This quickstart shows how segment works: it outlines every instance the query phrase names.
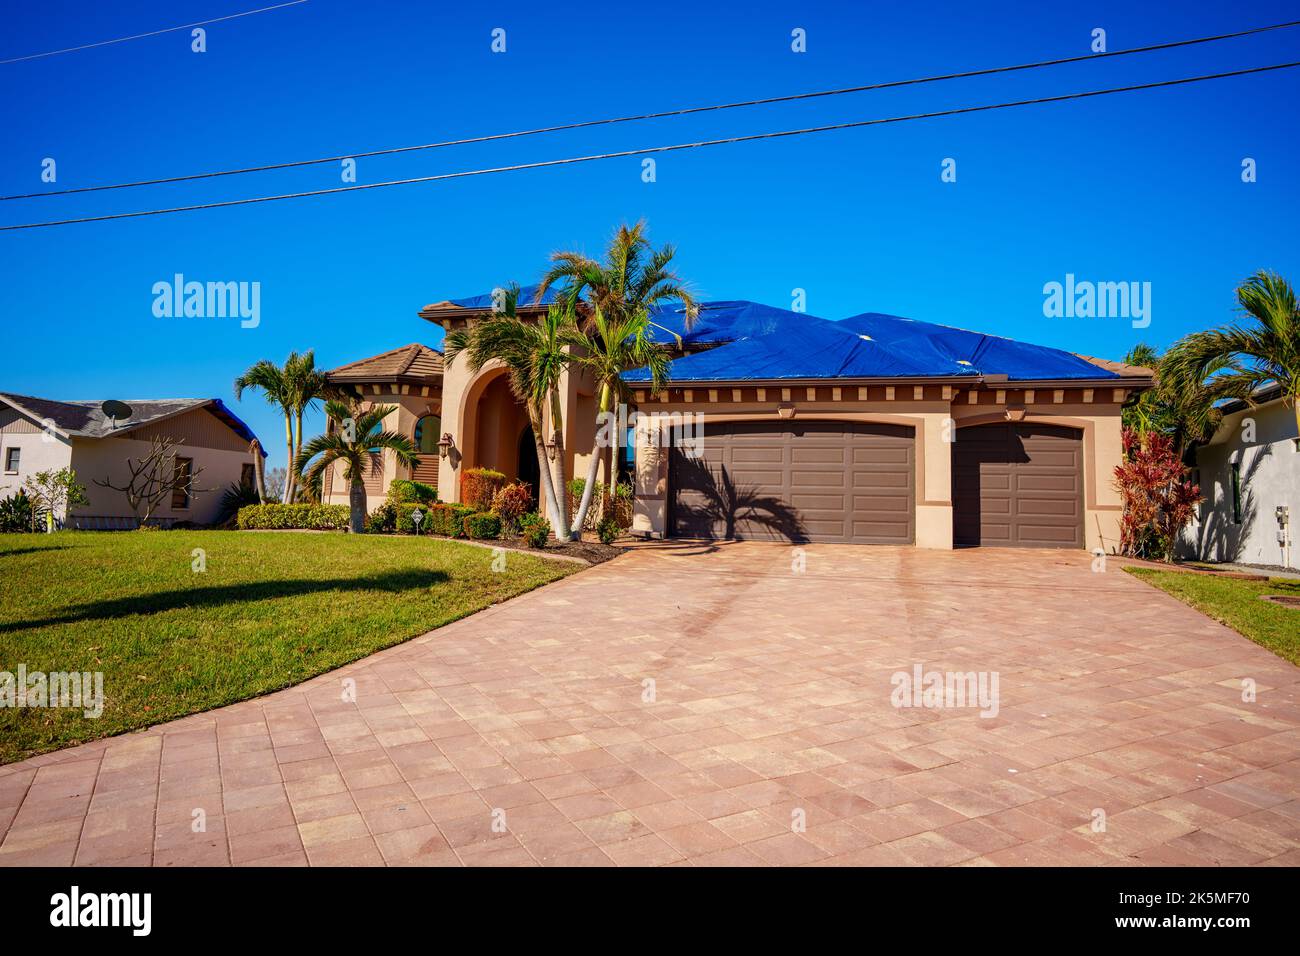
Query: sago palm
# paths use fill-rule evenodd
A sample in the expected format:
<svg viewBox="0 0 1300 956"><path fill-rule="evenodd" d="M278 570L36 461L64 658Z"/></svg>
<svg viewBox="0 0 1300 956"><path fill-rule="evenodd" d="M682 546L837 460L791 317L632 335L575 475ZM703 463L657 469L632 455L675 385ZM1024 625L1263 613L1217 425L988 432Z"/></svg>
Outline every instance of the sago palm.
<svg viewBox="0 0 1300 956"><path fill-rule="evenodd" d="M646 368L650 373L653 393L659 392L667 378L670 355L665 347L649 338L650 321L644 310L618 321L611 321L598 306L584 329L571 329L567 336L574 349L572 362L590 375L598 394L597 425L585 484L574 524L577 529L582 529L591 503L599 465L602 434L608 433L610 447L616 449L624 436L612 434L612 429L602 427L617 402L626 402L630 391L621 374L631 369ZM612 505L615 486L611 480L609 501Z"/></svg>
<svg viewBox="0 0 1300 956"><path fill-rule="evenodd" d="M1291 405L1300 432L1300 317L1295 294L1290 284L1277 273L1259 271L1239 286L1236 294L1245 321L1186 336L1172 347L1161 366L1178 380L1211 384L1227 393L1246 396L1268 384L1278 385L1286 402Z"/></svg>
<svg viewBox="0 0 1300 956"><path fill-rule="evenodd" d="M381 455L384 450L391 451L398 463L412 469L419 467L420 460L410 438L402 434L381 429L383 420L396 406L382 405L363 410L358 404L350 406L332 398L325 403L326 418L336 426L306 443L295 458L291 472L301 475L305 486L320 500L323 496L325 475L331 464L341 463L343 477L349 486L350 528L353 533L363 533L366 516L364 478L376 455Z"/></svg>
<svg viewBox="0 0 1300 956"><path fill-rule="evenodd" d="M516 312L518 286L513 284L506 292L500 311L466 329L459 329L448 333L444 344L444 360L451 362L463 355L471 371L476 374L491 361L498 361L505 367L511 391L527 412L534 439L542 487L538 495L551 513L557 536L561 541L569 537L564 456L562 446L557 455L557 475L553 476L546 452L543 425L546 408L551 409L553 427L558 437L563 435L563 420L559 394L560 377L570 358L567 352L565 334L573 326L572 312L566 305L558 304L549 309L546 316L536 322L521 319Z"/></svg>

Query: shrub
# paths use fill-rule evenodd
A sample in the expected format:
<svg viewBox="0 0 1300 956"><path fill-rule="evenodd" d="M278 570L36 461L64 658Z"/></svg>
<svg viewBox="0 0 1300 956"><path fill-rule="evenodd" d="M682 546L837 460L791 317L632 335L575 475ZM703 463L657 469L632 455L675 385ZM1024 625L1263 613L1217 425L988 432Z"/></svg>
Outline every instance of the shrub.
<svg viewBox="0 0 1300 956"><path fill-rule="evenodd" d="M490 508L496 492L505 484L506 479L503 473L487 468L475 468L466 470L461 479L461 502L477 510L485 510Z"/></svg>
<svg viewBox="0 0 1300 956"><path fill-rule="evenodd" d="M14 494L0 501L0 532L7 533L29 532L33 530L34 513L35 509L31 500L25 492L21 489Z"/></svg>
<svg viewBox="0 0 1300 956"><path fill-rule="evenodd" d="M607 516L600 521L597 527L597 531L599 539L603 544L610 545L617 539L621 529L617 520L612 516Z"/></svg>
<svg viewBox="0 0 1300 956"><path fill-rule="evenodd" d="M438 494L436 488L425 483L406 479L396 479L390 484L386 497L386 503L395 505L407 502L417 503L423 505L428 505L438 503Z"/></svg>
<svg viewBox="0 0 1300 956"><path fill-rule="evenodd" d="M500 516L503 528L510 534L518 534L520 518L532 507L532 498L530 484L523 482L514 482L503 487L497 492L492 501L492 509Z"/></svg>
<svg viewBox="0 0 1300 956"><path fill-rule="evenodd" d="M528 547L537 549L544 548L551 533L551 524L538 512L533 512L524 516L520 522L520 529Z"/></svg>
<svg viewBox="0 0 1300 956"><path fill-rule="evenodd" d="M427 510L425 521L422 525L422 530L433 534L451 537L462 537L465 533L463 522L464 518L470 514L474 513L475 509L458 504L431 504Z"/></svg>
<svg viewBox="0 0 1300 956"><path fill-rule="evenodd" d="M604 518L612 516L617 522L620 529L630 528L632 524L633 498L631 485L625 482L617 484L611 510L610 506L608 486L600 481L593 490L592 499L584 525L583 530L589 531L598 528L599 524ZM585 479L575 478L568 483L571 509L571 521L576 519L585 485Z"/></svg>
<svg viewBox="0 0 1300 956"><path fill-rule="evenodd" d="M397 506L389 501L379 506L367 516L365 524L365 533L391 533L396 530Z"/></svg>
<svg viewBox="0 0 1300 956"><path fill-rule="evenodd" d="M1122 432L1123 462L1115 468L1115 485L1124 503L1121 524L1121 552L1126 555L1170 561L1179 535L1193 517L1194 507L1201 499L1198 486L1185 480L1188 472L1174 448L1171 437L1152 431L1144 437L1129 428Z"/></svg>
<svg viewBox="0 0 1300 956"><path fill-rule="evenodd" d="M467 537L480 540L495 539L500 536L502 522L499 515L491 511L471 513L463 518L463 528Z"/></svg>
<svg viewBox="0 0 1300 956"><path fill-rule="evenodd" d="M348 527L350 510L348 505L300 504L269 503L242 507L238 512L237 525L241 530L303 529L308 530L340 530Z"/></svg>
<svg viewBox="0 0 1300 956"><path fill-rule="evenodd" d="M250 486L232 482L223 493L214 522L215 525L229 527L233 525L240 509L250 505L257 505L261 503L256 489Z"/></svg>

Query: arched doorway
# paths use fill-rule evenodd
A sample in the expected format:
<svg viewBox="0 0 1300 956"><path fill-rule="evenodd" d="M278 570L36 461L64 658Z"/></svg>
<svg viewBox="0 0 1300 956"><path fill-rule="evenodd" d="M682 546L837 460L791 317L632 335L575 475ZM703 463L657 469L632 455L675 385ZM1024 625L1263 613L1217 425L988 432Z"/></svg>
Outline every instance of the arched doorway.
<svg viewBox="0 0 1300 956"><path fill-rule="evenodd" d="M518 479L522 482L526 482L530 487L534 506L540 499L540 471L537 457L535 437L531 425L527 425L521 433L518 444L518 464L517 469Z"/></svg>
<svg viewBox="0 0 1300 956"><path fill-rule="evenodd" d="M436 487L438 482L439 458L439 442L442 432L440 415L435 414L426 414L418 419L414 428L413 441L420 459L420 464L411 475L413 479Z"/></svg>

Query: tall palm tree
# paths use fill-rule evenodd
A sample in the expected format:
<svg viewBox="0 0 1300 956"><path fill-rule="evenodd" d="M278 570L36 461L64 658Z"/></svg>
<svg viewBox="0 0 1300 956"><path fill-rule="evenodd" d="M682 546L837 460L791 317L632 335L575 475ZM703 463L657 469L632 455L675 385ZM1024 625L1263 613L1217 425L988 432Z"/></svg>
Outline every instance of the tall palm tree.
<svg viewBox="0 0 1300 956"><path fill-rule="evenodd" d="M1300 313L1292 286L1277 273L1259 271L1238 287L1236 294L1240 309L1247 321L1189 335L1174 344L1161 365L1180 381L1206 383L1247 398L1261 387L1271 383L1280 387L1283 397L1292 407L1300 431Z"/></svg>
<svg viewBox="0 0 1300 956"><path fill-rule="evenodd" d="M552 515L557 537L562 540L569 538L564 455L562 445L563 419L559 393L560 377L572 357L567 352L567 334L573 325L573 313L567 304L556 304L536 323L517 316L518 285L513 285L506 290L501 311L467 329L454 330L447 335L444 344L444 359L449 362L463 354L471 371L477 373L491 361L499 361L506 369L511 391L527 412L534 439L542 487L539 494ZM543 422L549 406L556 435L558 475L553 476L544 441Z"/></svg>
<svg viewBox="0 0 1300 956"><path fill-rule="evenodd" d="M322 497L325 472L335 462L342 462L344 479L349 483L350 529L354 533L363 533L366 516L364 478L366 472L372 465L373 457L386 449L392 451L398 463L413 469L419 466L420 461L411 439L399 433L381 429L383 419L397 407L383 404L364 411L359 404L348 405L330 398L325 404L326 419L335 426L307 442L295 458L291 472L302 475L304 484L318 500Z"/></svg>
<svg viewBox="0 0 1300 956"><path fill-rule="evenodd" d="M601 424L617 402L626 402L630 391L621 374L627 370L644 367L650 371L653 393L659 392L667 378L670 355L665 347L649 338L650 321L645 311L637 312L619 322L610 321L599 307L593 307L591 319L585 329L574 328L566 336L574 347L573 364L590 375L598 392L597 425L585 484L574 524L578 530L583 527L591 502L600 459ZM613 506L615 486L611 479L609 503ZM622 436L612 436L611 447L616 449Z"/></svg>
<svg viewBox="0 0 1300 956"><path fill-rule="evenodd" d="M537 301L556 283L563 284L563 296L577 311L584 298L593 312L598 311L613 328L624 327L639 314L649 315L654 306L679 300L684 308L684 328L689 329L698 317L698 304L687 284L670 266L677 250L670 243L655 251L646 237L646 223L642 220L633 225L621 224L608 246L602 263L577 252L558 252L551 255L552 266L543 277L538 288ZM611 448L608 475L611 502L617 482L616 443ZM648 327L663 328L647 321Z"/></svg>
<svg viewBox="0 0 1300 956"><path fill-rule="evenodd" d="M303 415L321 397L338 397L329 386L324 372L315 367L313 350L303 353L291 352L283 366L279 367L265 359L257 362L235 380L234 389L236 400L242 399L243 390L251 388L261 389L269 403L279 408L284 414L287 461L291 466L301 449L303 440ZM284 502L294 501L297 484L297 470L289 466L287 472Z"/></svg>
<svg viewBox="0 0 1300 956"><path fill-rule="evenodd" d="M296 459L304 441L303 418L306 411L315 408L319 399L326 398L340 399L341 395L331 388L325 372L315 366L314 349L301 354L292 353L286 363L284 369L294 423L293 458ZM291 471L289 479L291 483L290 500L294 497L297 490L296 474Z"/></svg>
<svg viewBox="0 0 1300 956"><path fill-rule="evenodd" d="M1194 445L1209 442L1224 417L1217 404L1223 399L1241 397L1249 393L1249 387L1244 388L1235 373L1239 368L1234 360L1222 357L1210 363L1204 376L1192 379L1174 361L1163 358L1149 345L1140 342L1125 355L1124 363L1152 368L1156 374L1156 386L1140 394L1135 403L1123 410L1124 425L1144 437L1153 432L1167 435L1172 439L1176 453L1186 459Z"/></svg>

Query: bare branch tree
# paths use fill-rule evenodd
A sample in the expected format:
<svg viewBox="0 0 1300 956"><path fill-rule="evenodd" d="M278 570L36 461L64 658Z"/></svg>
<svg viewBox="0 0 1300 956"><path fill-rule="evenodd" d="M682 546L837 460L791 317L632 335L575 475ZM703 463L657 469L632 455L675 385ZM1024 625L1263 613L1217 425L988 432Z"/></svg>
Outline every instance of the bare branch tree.
<svg viewBox="0 0 1300 956"><path fill-rule="evenodd" d="M180 491L188 498L213 489L198 487L195 482L204 469L194 467L191 459L189 467L182 471L178 466L176 450L183 442L169 437L153 437L147 454L135 459L128 458L126 464L131 476L129 481L122 485L113 484L111 478L95 480L94 484L124 493L131 508L140 525L147 525L155 511Z"/></svg>

